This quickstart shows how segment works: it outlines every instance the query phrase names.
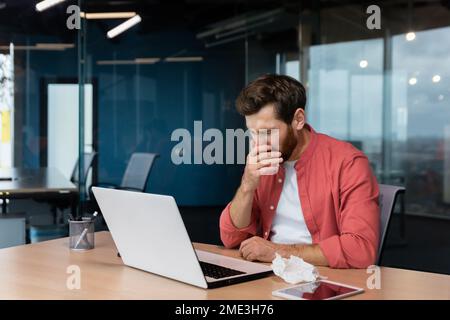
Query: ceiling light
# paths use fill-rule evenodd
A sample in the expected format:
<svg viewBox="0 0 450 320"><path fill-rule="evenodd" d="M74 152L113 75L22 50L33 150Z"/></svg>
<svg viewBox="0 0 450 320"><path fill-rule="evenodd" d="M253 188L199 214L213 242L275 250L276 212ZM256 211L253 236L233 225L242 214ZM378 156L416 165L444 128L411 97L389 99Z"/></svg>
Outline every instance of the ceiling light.
<svg viewBox="0 0 450 320"><path fill-rule="evenodd" d="M41 12L53 6L63 2L67 0L45 0L38 3L37 3L35 7L37 11Z"/></svg>
<svg viewBox="0 0 450 320"><path fill-rule="evenodd" d="M416 34L413 32L408 32L405 37L406 37L407 42L408 41L412 41L416 38Z"/></svg>
<svg viewBox="0 0 450 320"><path fill-rule="evenodd" d="M22 50L32 50L51 51L62 51L68 49L74 48L75 46L74 44L68 43L38 43L34 45L15 45L14 48L15 51ZM0 50L9 50L9 46L7 45L0 45Z"/></svg>
<svg viewBox="0 0 450 320"><path fill-rule="evenodd" d="M136 58L135 61L137 64L153 64L158 62L162 59L158 58Z"/></svg>
<svg viewBox="0 0 450 320"><path fill-rule="evenodd" d="M438 83L441 79L440 75L435 75L432 77L432 81L435 83Z"/></svg>
<svg viewBox="0 0 450 320"><path fill-rule="evenodd" d="M153 58L137 58L133 60L99 60L97 61L97 65L127 65L146 64L153 64L158 62L162 59L155 57Z"/></svg>
<svg viewBox="0 0 450 320"><path fill-rule="evenodd" d="M98 60L97 63L99 65L126 65L135 64L135 61L133 60Z"/></svg>
<svg viewBox="0 0 450 320"><path fill-rule="evenodd" d="M167 62L198 62L203 61L203 57L199 56L195 56L197 57L168 57L164 60Z"/></svg>
<svg viewBox="0 0 450 320"><path fill-rule="evenodd" d="M36 43L35 47L41 49L58 50L62 50L70 48L74 48L75 46L74 44L66 43Z"/></svg>
<svg viewBox="0 0 450 320"><path fill-rule="evenodd" d="M111 39L122 33L135 25L141 22L142 19L141 18L139 15L135 15L135 16L127 20L121 24L107 32L107 37Z"/></svg>
<svg viewBox="0 0 450 320"><path fill-rule="evenodd" d="M362 68L366 68L368 65L368 61L366 60L361 60L359 64L360 67Z"/></svg>
<svg viewBox="0 0 450 320"><path fill-rule="evenodd" d="M80 14L81 18L92 19L118 19L131 18L135 16L137 12L93 12L89 13L81 12Z"/></svg>
<svg viewBox="0 0 450 320"><path fill-rule="evenodd" d="M409 79L408 83L411 85L415 85L417 82L417 78L413 77Z"/></svg>

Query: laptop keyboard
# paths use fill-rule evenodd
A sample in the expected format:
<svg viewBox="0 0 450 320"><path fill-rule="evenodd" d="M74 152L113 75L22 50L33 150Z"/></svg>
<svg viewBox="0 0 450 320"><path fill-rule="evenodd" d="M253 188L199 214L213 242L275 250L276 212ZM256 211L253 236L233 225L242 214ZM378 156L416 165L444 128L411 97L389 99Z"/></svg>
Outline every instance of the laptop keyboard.
<svg viewBox="0 0 450 320"><path fill-rule="evenodd" d="M224 278L237 275L245 274L246 273L240 271L224 267L218 265L212 264L205 262L199 261L200 263L201 268L205 276L207 276L216 279Z"/></svg>

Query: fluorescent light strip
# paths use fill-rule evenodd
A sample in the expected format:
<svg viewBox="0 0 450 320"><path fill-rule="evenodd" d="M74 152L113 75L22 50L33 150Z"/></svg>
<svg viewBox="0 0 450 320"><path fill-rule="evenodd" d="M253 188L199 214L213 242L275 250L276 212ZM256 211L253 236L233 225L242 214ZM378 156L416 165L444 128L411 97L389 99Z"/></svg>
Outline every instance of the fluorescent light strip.
<svg viewBox="0 0 450 320"><path fill-rule="evenodd" d="M99 65L126 65L135 64L135 61L133 60L98 60L97 63Z"/></svg>
<svg viewBox="0 0 450 320"><path fill-rule="evenodd" d="M133 60L99 60L97 61L97 65L126 65L145 64L153 64L158 62L162 59L158 58L137 58Z"/></svg>
<svg viewBox="0 0 450 320"><path fill-rule="evenodd" d="M14 46L14 50L32 50L37 48L34 46L22 46L18 45L20 46ZM0 50L8 50L10 49L9 46L5 45L0 45Z"/></svg>
<svg viewBox="0 0 450 320"><path fill-rule="evenodd" d="M131 18L135 16L137 12L95 12L89 13L81 12L80 14L81 18L92 19L90 20L97 19L116 19Z"/></svg>
<svg viewBox="0 0 450 320"><path fill-rule="evenodd" d="M45 0L38 3L37 3L35 7L37 11L41 12L53 6L63 2L67 0Z"/></svg>
<svg viewBox="0 0 450 320"><path fill-rule="evenodd" d="M153 64L158 62L162 59L158 58L136 58L134 61L138 64Z"/></svg>
<svg viewBox="0 0 450 320"><path fill-rule="evenodd" d="M168 57L164 60L167 62L198 62L203 61L203 57L199 56L195 57Z"/></svg>
<svg viewBox="0 0 450 320"><path fill-rule="evenodd" d="M142 19L141 18L139 15L135 15L135 16L127 20L121 24L107 32L107 37L111 39L122 33L135 25L141 22Z"/></svg>
<svg viewBox="0 0 450 320"><path fill-rule="evenodd" d="M35 47L37 48L46 49L63 49L74 48L75 46L74 44L66 43L36 43Z"/></svg>
<svg viewBox="0 0 450 320"><path fill-rule="evenodd" d="M68 49L74 48L75 46L74 44L66 43L38 43L35 45L16 45L14 46L14 50L32 50L51 51L62 51ZM9 50L9 46L7 45L0 45L0 50Z"/></svg>

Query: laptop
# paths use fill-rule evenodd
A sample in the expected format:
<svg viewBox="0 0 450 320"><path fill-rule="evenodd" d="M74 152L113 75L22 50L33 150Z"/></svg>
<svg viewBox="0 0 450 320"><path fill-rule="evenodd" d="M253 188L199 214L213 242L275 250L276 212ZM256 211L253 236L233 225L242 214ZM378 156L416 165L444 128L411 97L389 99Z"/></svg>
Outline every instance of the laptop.
<svg viewBox="0 0 450 320"><path fill-rule="evenodd" d="M125 265L206 289L224 286L261 278L273 273L269 266L199 250L193 247L174 198L169 196L103 188L93 187L93 192L113 239Z"/></svg>

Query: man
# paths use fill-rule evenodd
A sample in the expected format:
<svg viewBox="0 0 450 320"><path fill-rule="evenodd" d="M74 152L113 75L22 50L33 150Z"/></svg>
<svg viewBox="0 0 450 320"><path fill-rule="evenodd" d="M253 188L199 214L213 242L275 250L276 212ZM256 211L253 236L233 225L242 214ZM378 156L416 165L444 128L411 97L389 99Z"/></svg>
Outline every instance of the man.
<svg viewBox="0 0 450 320"><path fill-rule="evenodd" d="M253 136L263 129L267 132L278 130L280 151L272 150L270 144L254 145L248 156L242 180L234 198L223 211L220 220L221 239L227 248L238 247L243 258L252 261L271 262L277 252L284 257L299 256L309 263L337 268L364 268L375 263L378 248L380 216L378 202L379 191L377 182L371 170L367 157L361 152L348 143L317 133L306 122L305 116L306 94L302 84L290 77L278 75L265 75L250 83L240 94L236 102L237 111L245 116L246 124ZM279 170L275 175L263 175L263 171L280 163Z"/></svg>

